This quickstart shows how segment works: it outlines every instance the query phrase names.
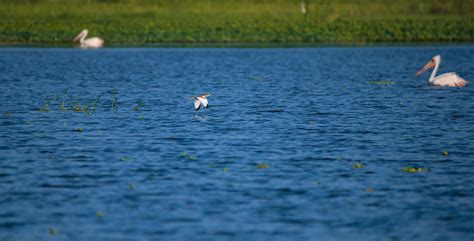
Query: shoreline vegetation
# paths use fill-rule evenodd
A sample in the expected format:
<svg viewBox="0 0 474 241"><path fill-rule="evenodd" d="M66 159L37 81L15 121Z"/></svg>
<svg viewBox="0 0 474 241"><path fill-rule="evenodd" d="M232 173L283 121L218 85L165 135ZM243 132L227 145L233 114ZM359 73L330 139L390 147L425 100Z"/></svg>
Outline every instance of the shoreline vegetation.
<svg viewBox="0 0 474 241"><path fill-rule="evenodd" d="M90 30L90 36L99 36L105 39L107 46L223 46L251 47L268 45L279 46L348 45L422 43L474 42L474 0L431 1L423 0L402 0L398 1L380 0L250 0L155 0L62 0L0 0L0 45L42 45L73 46L72 40L84 27Z"/></svg>

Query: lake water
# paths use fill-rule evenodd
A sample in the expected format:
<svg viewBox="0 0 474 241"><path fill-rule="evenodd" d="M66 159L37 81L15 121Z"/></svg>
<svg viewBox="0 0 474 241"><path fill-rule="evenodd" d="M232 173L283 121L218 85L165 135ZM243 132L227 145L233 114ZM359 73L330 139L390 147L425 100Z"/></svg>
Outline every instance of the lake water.
<svg viewBox="0 0 474 241"><path fill-rule="evenodd" d="M436 46L239 49L201 48L114 48L95 50L49 48L0 48L0 240L266 240L473 240L474 234L474 46ZM414 74L435 54L443 56L440 73L455 71L472 83L465 88L439 88L428 85L429 72L417 79ZM194 111L192 96L209 92L209 109Z"/></svg>

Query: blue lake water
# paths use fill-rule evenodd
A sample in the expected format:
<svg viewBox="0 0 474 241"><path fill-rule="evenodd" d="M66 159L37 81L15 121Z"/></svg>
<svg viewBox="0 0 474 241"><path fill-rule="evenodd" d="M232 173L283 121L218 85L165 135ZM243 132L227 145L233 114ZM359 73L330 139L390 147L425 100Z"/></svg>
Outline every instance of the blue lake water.
<svg viewBox="0 0 474 241"><path fill-rule="evenodd" d="M312 240L473 240L474 231L474 46L397 47L277 48L270 49L154 48L115 48L96 50L49 48L0 48L0 240ZM472 84L462 88L436 88L428 85L429 72L417 79L414 74L436 53L442 56L440 73L455 71ZM209 92L209 109L194 111L192 96ZM414 173L403 170L409 167L417 168Z"/></svg>

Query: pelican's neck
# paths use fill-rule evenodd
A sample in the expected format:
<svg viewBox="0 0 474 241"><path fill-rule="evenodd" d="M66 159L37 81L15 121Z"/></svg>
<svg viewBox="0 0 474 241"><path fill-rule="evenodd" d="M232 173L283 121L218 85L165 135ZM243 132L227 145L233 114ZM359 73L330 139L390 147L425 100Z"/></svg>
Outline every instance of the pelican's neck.
<svg viewBox="0 0 474 241"><path fill-rule="evenodd" d="M81 36L79 41L81 42L79 43L83 43L88 34L89 33L84 32L86 33L81 34L83 35Z"/></svg>
<svg viewBox="0 0 474 241"><path fill-rule="evenodd" d="M437 62L434 69L431 74L429 81L432 82L435 78L437 72L440 64L440 62Z"/></svg>

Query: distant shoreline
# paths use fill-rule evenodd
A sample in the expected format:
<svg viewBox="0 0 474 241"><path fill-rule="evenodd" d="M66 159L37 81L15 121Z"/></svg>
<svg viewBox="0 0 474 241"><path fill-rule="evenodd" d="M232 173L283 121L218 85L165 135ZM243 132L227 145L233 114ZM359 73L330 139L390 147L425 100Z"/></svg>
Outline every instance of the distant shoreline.
<svg viewBox="0 0 474 241"><path fill-rule="evenodd" d="M275 43L158 43L136 44L117 44L105 45L104 48L310 48L353 47L422 47L451 46L459 46L474 45L474 41L465 41L461 42L377 42L371 43L353 42L321 43L293 43L289 44ZM51 48L80 49L79 44L53 43L23 43L19 42L15 43L4 42L0 42L0 49L3 48Z"/></svg>
<svg viewBox="0 0 474 241"><path fill-rule="evenodd" d="M146 0L126 1L101 1L89 0L90 4L80 4L84 1L73 1L51 3L47 0L35 0L33 4L27 4L23 1L17 0L17 4L0 2L0 41L2 45L30 44L37 45L73 46L71 41L83 29L89 29L89 37L97 36L104 39L106 46L131 46L180 47L197 46L228 47L309 46L390 44L395 43L408 44L448 42L459 43L474 42L474 5L454 2L398 1L379 0L366 1L371 4L354 3L343 1L333 1L316 4L312 1L307 1L306 14L300 11L300 1L277 0L273 1L203 0L176 1L170 0L151 1Z"/></svg>

